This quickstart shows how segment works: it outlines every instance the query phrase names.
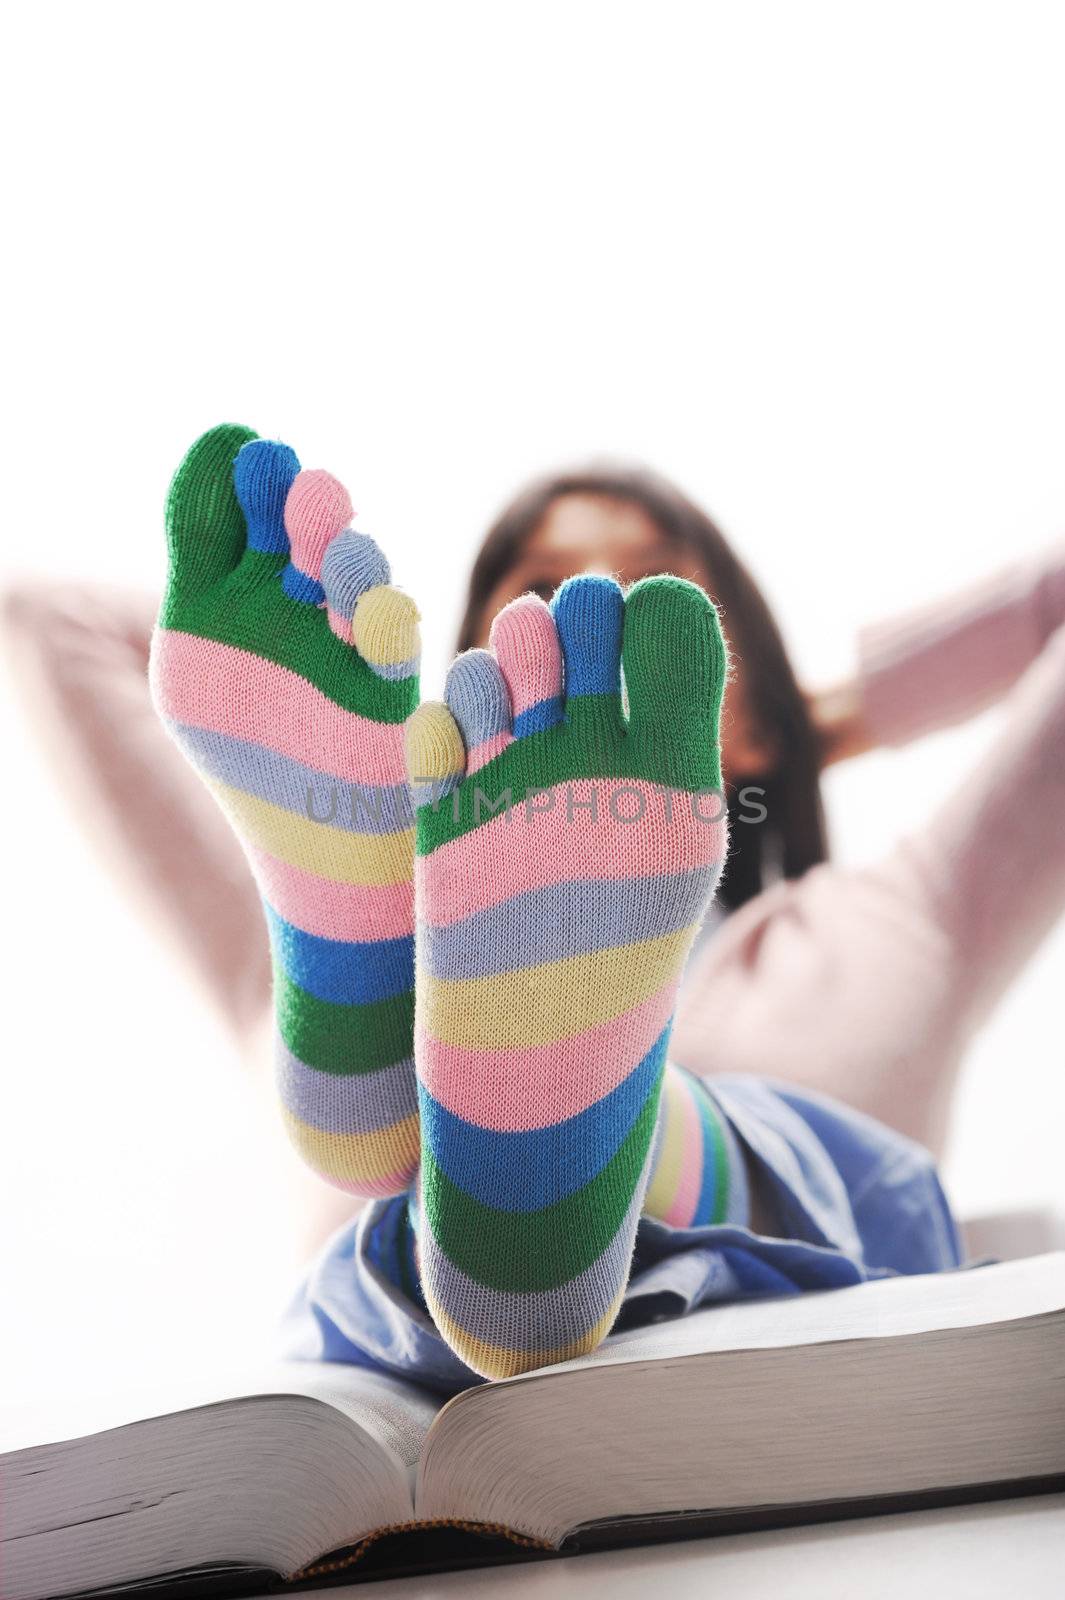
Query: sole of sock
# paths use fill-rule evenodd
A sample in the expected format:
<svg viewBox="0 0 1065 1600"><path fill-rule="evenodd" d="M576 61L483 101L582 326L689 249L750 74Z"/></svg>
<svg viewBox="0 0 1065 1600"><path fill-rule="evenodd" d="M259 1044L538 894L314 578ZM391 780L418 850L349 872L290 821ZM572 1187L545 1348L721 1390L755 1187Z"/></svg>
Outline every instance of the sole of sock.
<svg viewBox="0 0 1065 1600"><path fill-rule="evenodd" d="M407 728L407 765L416 800L417 1058L422 1139L420 1261L426 1301L443 1336L464 1361L485 1376L502 1377L593 1349L610 1328L620 1305L653 1157L671 1015L684 960L718 878L727 843L717 736L727 657L713 605L697 586L672 578L644 580L625 596L612 580L581 577L565 584L550 608L531 595L511 604L496 618L490 651L470 651L451 668L444 703L420 707Z"/></svg>
<svg viewBox="0 0 1065 1600"><path fill-rule="evenodd" d="M372 540L352 529L348 492L328 473L302 471L293 451L243 428L223 425L197 440L176 473L166 509L170 564L166 593L152 649L151 678L155 704L168 729L222 807L243 844L263 896L274 961L278 1079L286 1128L303 1158L335 1187L368 1196L402 1192L413 1179L420 1153L413 1053L413 820L403 756L402 726L417 700L418 615L410 599L391 587L387 561Z"/></svg>

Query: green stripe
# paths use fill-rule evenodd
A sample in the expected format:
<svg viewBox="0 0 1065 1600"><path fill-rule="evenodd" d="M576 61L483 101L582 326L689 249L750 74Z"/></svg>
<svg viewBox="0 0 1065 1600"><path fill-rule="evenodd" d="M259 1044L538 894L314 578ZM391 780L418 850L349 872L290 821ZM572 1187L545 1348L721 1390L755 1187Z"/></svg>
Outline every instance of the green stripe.
<svg viewBox="0 0 1065 1600"><path fill-rule="evenodd" d="M715 1170L714 1223L723 1222L727 1214L730 1183L729 1154L715 1108L711 1108L712 1137L714 1148Z"/></svg>
<svg viewBox="0 0 1065 1600"><path fill-rule="evenodd" d="M425 1212L439 1247L464 1273L487 1287L506 1292L526 1293L553 1289L577 1276L602 1254L616 1234L630 1204L644 1166L657 1115L661 1079L616 1154L586 1186L554 1204L529 1213L502 1212L473 1199L451 1181L436 1164L428 1147L423 1146L423 1195Z"/></svg>
<svg viewBox="0 0 1065 1600"><path fill-rule="evenodd" d="M691 1074L690 1083L697 1097L697 1103L705 1134L710 1140L714 1165L714 1188L713 1209L711 1221L715 1224L722 1222L727 1215L730 1184L729 1152L721 1125L721 1115L715 1103L699 1079Z"/></svg>
<svg viewBox="0 0 1065 1600"><path fill-rule="evenodd" d="M409 1058L412 1050L414 1007L414 991L384 1000L363 1004L341 1005L318 999L298 987L274 965L275 1001L278 1029L287 1047L305 1065L339 1076L362 1075Z"/></svg>
<svg viewBox="0 0 1065 1600"><path fill-rule="evenodd" d="M417 677L395 682L379 678L351 646L333 635L324 609L300 605L285 594L278 580L286 559L247 550L236 569L200 598L183 596L179 585L171 581L161 613L160 625L248 651L304 677L337 705L380 722L393 724L404 722L418 703ZM292 626L295 613L300 626Z"/></svg>
<svg viewBox="0 0 1065 1600"><path fill-rule="evenodd" d="M498 802L510 789L512 806L523 804L527 794L577 780L639 780L694 794L722 788L719 750L711 739L692 740L684 743L629 733L619 719L619 701L617 696L584 696L569 705L566 724L515 741L434 808L427 804L417 812L417 853L426 856L446 843L462 837L491 820L490 804ZM610 797L604 792L599 803L605 807ZM713 814L709 800L704 808L707 817ZM474 805L478 792L481 796L478 815Z"/></svg>

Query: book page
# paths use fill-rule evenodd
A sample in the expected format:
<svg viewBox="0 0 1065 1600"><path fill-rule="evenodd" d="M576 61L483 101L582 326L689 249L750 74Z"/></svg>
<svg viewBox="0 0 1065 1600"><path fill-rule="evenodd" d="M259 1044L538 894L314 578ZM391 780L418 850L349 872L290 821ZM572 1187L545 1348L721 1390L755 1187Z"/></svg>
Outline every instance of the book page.
<svg viewBox="0 0 1065 1600"><path fill-rule="evenodd" d="M680 1318L612 1336L590 1355L506 1380L511 1383L534 1381L555 1372L578 1370L610 1363L670 1359L705 1353L910 1335L941 1329L977 1326L1044 1315L1065 1309L1065 1252L1054 1253L965 1271L887 1279L836 1290L708 1307Z"/></svg>
<svg viewBox="0 0 1065 1600"><path fill-rule="evenodd" d="M250 1370L226 1370L190 1378L174 1373L158 1383L117 1392L69 1394L20 1405L0 1407L0 1454L89 1436L144 1421L194 1409L287 1394L315 1398L349 1416L409 1467L418 1459L427 1429L442 1403L413 1386L366 1369L334 1363L277 1362Z"/></svg>
<svg viewBox="0 0 1065 1600"><path fill-rule="evenodd" d="M556 1545L581 1524L692 1511L841 1500L1055 1475L1065 1470L1060 1394L1064 1380L1065 1253L973 1271L885 1280L836 1291L724 1306L609 1340L592 1355L458 1395L440 1413L425 1444L415 1501L419 1515L497 1522Z"/></svg>
<svg viewBox="0 0 1065 1600"><path fill-rule="evenodd" d="M313 1369L302 1392L324 1401L347 1415L380 1444L392 1452L408 1469L417 1465L430 1426L444 1402L425 1391L391 1376L355 1366L333 1363L301 1363ZM290 1363L285 1369L288 1373L297 1364Z"/></svg>
<svg viewBox="0 0 1065 1600"><path fill-rule="evenodd" d="M283 1575L298 1570L327 1551L356 1542L379 1527L409 1520L412 1510L412 1474L436 1403L397 1380L353 1366L296 1362L245 1375L241 1384L221 1380L157 1392L155 1406L144 1407L132 1396L111 1402L104 1429L73 1438L70 1414L61 1414L57 1437L47 1444L38 1424L23 1432L25 1447L0 1457L5 1518L2 1565L37 1600L54 1593L132 1581L153 1574L236 1560Z"/></svg>

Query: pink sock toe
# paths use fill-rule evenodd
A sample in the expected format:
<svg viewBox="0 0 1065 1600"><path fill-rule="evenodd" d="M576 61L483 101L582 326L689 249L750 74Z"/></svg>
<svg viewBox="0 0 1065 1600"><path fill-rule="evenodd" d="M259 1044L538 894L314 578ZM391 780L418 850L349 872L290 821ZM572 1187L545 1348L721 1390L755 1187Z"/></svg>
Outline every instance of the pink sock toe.
<svg viewBox="0 0 1065 1600"><path fill-rule="evenodd" d="M319 468L300 472L293 482L285 504L284 519L290 542L293 565L301 572L316 580L320 580L323 557L330 542L350 524L354 514L351 499L343 485L329 473Z"/></svg>

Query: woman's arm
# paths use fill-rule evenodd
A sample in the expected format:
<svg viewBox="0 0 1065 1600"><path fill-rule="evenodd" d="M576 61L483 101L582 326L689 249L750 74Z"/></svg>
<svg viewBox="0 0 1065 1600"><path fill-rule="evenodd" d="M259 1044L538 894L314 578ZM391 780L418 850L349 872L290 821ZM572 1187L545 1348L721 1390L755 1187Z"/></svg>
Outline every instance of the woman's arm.
<svg viewBox="0 0 1065 1600"><path fill-rule="evenodd" d="M269 1005L270 979L268 948L257 892L239 846L224 818L164 731L150 703L146 666L156 604L146 597L90 587L24 584L3 595L3 637L34 728L56 767L60 785L87 832L160 931L170 938L235 1031L242 1036L262 1019Z"/></svg>
<svg viewBox="0 0 1065 1600"><path fill-rule="evenodd" d="M1065 590L1059 594L1059 625L1041 652L1009 691L990 755L981 760L923 828L902 841L895 854L901 869L911 870L952 952L960 1013L973 1027L986 1017L1065 910Z"/></svg>
<svg viewBox="0 0 1065 1600"><path fill-rule="evenodd" d="M986 648L965 623L962 653L951 643L952 675L968 657L975 681L948 687L916 684L918 711L925 695L941 719L943 706L987 704L988 687L1032 649L1035 655L1007 692L990 749L975 762L949 798L873 867L847 870L823 864L796 880L779 882L733 913L696 959L681 1000L672 1040L673 1060L699 1073L769 1074L838 1097L937 1150L943 1146L957 1074L969 1039L1065 909L1065 594L1060 568L1045 562L1042 577L1012 591L1028 623L1008 619L1009 638L1002 638L1003 607L992 603ZM1037 617L1020 597L1035 592ZM922 655L931 678L935 673L930 652Z"/></svg>
<svg viewBox="0 0 1065 1600"><path fill-rule="evenodd" d="M882 745L900 745L973 716L1005 695L1042 651L1065 614L1065 545L1014 565L949 598L864 629L859 636L859 669L856 677L811 695L811 709L821 737L824 767Z"/></svg>

